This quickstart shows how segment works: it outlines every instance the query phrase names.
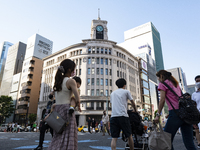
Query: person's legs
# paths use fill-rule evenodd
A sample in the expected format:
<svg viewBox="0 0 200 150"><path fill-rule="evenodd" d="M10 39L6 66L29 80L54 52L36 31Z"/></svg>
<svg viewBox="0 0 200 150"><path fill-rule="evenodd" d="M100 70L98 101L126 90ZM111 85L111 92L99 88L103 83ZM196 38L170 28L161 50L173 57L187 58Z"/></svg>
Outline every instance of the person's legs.
<svg viewBox="0 0 200 150"><path fill-rule="evenodd" d="M108 123L106 123L106 129L108 134L110 135L109 126L108 128Z"/></svg>
<svg viewBox="0 0 200 150"><path fill-rule="evenodd" d="M90 128L90 126L88 126L88 132L91 133Z"/></svg>
<svg viewBox="0 0 200 150"><path fill-rule="evenodd" d="M105 124L103 124L103 137L105 134Z"/></svg>
<svg viewBox="0 0 200 150"><path fill-rule="evenodd" d="M45 135L45 130L44 129L40 131L39 145L38 147L43 147L43 143Z"/></svg>
<svg viewBox="0 0 200 150"><path fill-rule="evenodd" d="M172 144L172 149L170 150L174 150L173 146L173 142L174 136L175 136L178 129L184 122L180 119L174 111L175 110L170 110L169 112L169 116L167 122L165 126L164 131L172 134L171 142Z"/></svg>
<svg viewBox="0 0 200 150"><path fill-rule="evenodd" d="M186 123L184 123L181 127L181 131L184 144L187 149L188 150L196 150L196 148L193 141L193 136L192 125L190 125Z"/></svg>
<svg viewBox="0 0 200 150"><path fill-rule="evenodd" d="M112 150L116 150L116 146L117 140L119 138L112 138L111 144L111 148Z"/></svg>
<svg viewBox="0 0 200 150"><path fill-rule="evenodd" d="M128 142L130 149L130 150L134 150L134 144L132 136L132 133L128 138Z"/></svg>

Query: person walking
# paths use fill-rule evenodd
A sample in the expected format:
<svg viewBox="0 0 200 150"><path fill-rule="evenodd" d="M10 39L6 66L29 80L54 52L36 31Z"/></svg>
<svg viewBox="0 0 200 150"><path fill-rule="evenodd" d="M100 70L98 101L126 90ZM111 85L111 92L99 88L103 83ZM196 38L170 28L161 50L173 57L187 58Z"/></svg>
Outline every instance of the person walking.
<svg viewBox="0 0 200 150"><path fill-rule="evenodd" d="M90 130L91 123L92 121L90 117L88 117L88 122L87 120L88 124L88 132L91 133L92 133Z"/></svg>
<svg viewBox="0 0 200 150"><path fill-rule="evenodd" d="M75 71L74 71L76 67L75 63L71 60L70 59L66 59L61 62L56 74L55 79L54 87L53 88L55 92L56 103L53 111L59 113L62 118L67 122L69 119L69 125L64 128L63 133L59 134L54 131L52 142L50 144L48 148L48 150L78 150L78 142L77 127L76 122L75 113L69 115L70 101L72 94L73 93L75 97L76 103L79 111L81 112L80 103L80 99L77 87L76 81L70 78L71 77L75 75Z"/></svg>
<svg viewBox="0 0 200 150"><path fill-rule="evenodd" d="M93 132L97 133L95 131L96 123L96 122L94 118L92 118L92 123L91 121L92 125L92 132Z"/></svg>
<svg viewBox="0 0 200 150"><path fill-rule="evenodd" d="M125 135L126 138L128 138L129 146L130 146L130 150L134 150L134 143L133 141L131 127L128 114L127 113L127 107L128 99L130 100L131 104L134 109L134 111L137 111L132 97L130 91L126 90L126 80L122 78L120 78L114 83L117 85L118 89L111 93L110 97L110 101L112 105L112 112L110 122L110 130L112 139L111 144L111 146L112 150L116 150L116 146L117 140L120 134L121 130L122 130Z"/></svg>
<svg viewBox="0 0 200 150"><path fill-rule="evenodd" d="M197 108L200 112L200 75L199 75L195 77L195 79L197 91L192 94L192 100L194 100L195 101L197 105ZM199 132L200 122L199 124L193 125L193 126L195 130L196 139L198 143L197 148L200 148L200 137Z"/></svg>
<svg viewBox="0 0 200 150"><path fill-rule="evenodd" d="M103 111L102 121L103 125L103 135L101 136L105 136L105 127L107 131L110 136L109 126L108 124L109 122L109 117L107 113L106 115L106 111Z"/></svg>
<svg viewBox="0 0 200 150"><path fill-rule="evenodd" d="M43 143L45 135L45 132L49 130L47 129L50 129L50 132L53 138L53 129L47 124L46 123L44 118L51 112L51 108L52 106L55 102L54 95L54 91L53 91L48 95L50 96L48 96L50 100L48 101L45 114L44 115L43 117L42 115L42 120L40 121L39 128L40 132L39 141L39 145L33 150L42 150L43 148Z"/></svg>
<svg viewBox="0 0 200 150"><path fill-rule="evenodd" d="M160 70L160 71L156 73L156 75L158 78L159 82L158 89L160 92L160 99L159 104L158 111L154 120L156 122L154 123L159 123L159 119L161 115L161 112L163 108L165 102L165 100L168 106L169 114L169 116L167 122L164 129L165 132L171 133L172 137L171 139L172 145L172 150L174 150L173 145L173 140L179 127L181 128L182 136L184 144L187 149L188 150L196 150L193 140L193 138L192 125L186 123L175 113L179 111L179 101L178 97L169 90L162 82L164 82L168 84L177 94L179 96L181 96L181 89L180 89L178 81L173 77L171 73L166 71L167 70ZM170 103L171 102L176 111L174 111ZM169 98L170 102L168 100ZM167 97L168 99L165 98Z"/></svg>

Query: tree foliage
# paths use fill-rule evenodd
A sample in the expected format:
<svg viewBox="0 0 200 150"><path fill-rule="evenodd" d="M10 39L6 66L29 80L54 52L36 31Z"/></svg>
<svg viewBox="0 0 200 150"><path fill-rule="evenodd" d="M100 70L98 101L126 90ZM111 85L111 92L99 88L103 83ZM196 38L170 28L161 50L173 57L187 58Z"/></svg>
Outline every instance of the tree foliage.
<svg viewBox="0 0 200 150"><path fill-rule="evenodd" d="M32 123L36 121L36 119L37 115L35 114L31 114L30 113L29 118L30 123Z"/></svg>
<svg viewBox="0 0 200 150"><path fill-rule="evenodd" d="M0 115L3 119L4 120L6 118L10 117L15 110L13 102L12 97L2 95L0 98Z"/></svg>

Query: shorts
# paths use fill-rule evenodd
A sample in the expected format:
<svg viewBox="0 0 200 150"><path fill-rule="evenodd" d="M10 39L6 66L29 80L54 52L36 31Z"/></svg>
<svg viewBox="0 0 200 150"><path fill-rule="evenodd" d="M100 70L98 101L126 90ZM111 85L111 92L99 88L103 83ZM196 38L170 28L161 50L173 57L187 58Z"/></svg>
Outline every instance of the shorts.
<svg viewBox="0 0 200 150"><path fill-rule="evenodd" d="M121 116L119 117L112 117L110 120L110 127L111 137L114 138L118 138L120 135L120 131L122 130L126 138L127 138L132 134L131 129L131 127L130 122L128 117Z"/></svg>

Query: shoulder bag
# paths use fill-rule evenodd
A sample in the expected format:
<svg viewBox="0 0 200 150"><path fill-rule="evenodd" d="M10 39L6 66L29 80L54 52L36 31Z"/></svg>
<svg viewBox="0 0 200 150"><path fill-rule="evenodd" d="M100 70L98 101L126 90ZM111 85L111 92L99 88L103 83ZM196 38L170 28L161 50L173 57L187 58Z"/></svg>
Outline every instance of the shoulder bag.
<svg viewBox="0 0 200 150"><path fill-rule="evenodd" d="M162 127L161 126L159 122L159 127L160 131L159 133L154 125L154 129L153 131L149 133L149 136L148 145L151 150L171 150L171 133L170 133L163 131Z"/></svg>
<svg viewBox="0 0 200 150"><path fill-rule="evenodd" d="M179 97L174 91L166 82L162 82L171 92L179 98L179 112L176 111L176 110L167 96L166 95L166 99L170 102L170 104L175 112L176 112L177 115L188 124L198 124L200 121L200 114L198 108L197 110L196 102L192 100L191 101L191 96L189 97L185 95L187 94L183 94L181 90L182 95Z"/></svg>

